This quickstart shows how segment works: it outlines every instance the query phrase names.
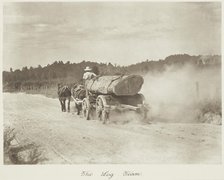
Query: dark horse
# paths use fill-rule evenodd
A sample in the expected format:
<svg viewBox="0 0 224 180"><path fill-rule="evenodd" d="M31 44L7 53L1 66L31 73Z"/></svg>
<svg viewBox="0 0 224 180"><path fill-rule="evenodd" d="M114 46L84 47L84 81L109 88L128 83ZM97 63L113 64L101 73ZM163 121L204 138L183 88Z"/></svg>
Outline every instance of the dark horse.
<svg viewBox="0 0 224 180"><path fill-rule="evenodd" d="M58 84L58 96L61 106L61 108L62 112L66 112L66 100L68 100L68 112L70 112L70 105L71 95L71 91L69 87L67 86L63 86L60 84Z"/></svg>
<svg viewBox="0 0 224 180"><path fill-rule="evenodd" d="M86 96L86 92L83 85L77 84L75 84L72 89L72 93L75 103L75 104L77 111L77 115L79 115L81 111L82 107L82 101Z"/></svg>

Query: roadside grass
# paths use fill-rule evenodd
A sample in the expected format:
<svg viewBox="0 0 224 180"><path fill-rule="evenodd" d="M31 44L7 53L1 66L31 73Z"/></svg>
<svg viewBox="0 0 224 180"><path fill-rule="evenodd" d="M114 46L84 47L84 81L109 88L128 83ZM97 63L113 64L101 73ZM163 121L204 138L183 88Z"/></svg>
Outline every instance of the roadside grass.
<svg viewBox="0 0 224 180"><path fill-rule="evenodd" d="M33 142L22 142L18 140L16 136L15 129L9 128L11 127L6 127L4 130L4 164L38 164L47 159L43 157L43 152L39 146Z"/></svg>
<svg viewBox="0 0 224 180"><path fill-rule="evenodd" d="M58 97L57 92L57 87L50 87L52 88L42 89L38 89L26 90L24 91L28 94L41 94L47 97L52 98L56 98Z"/></svg>
<svg viewBox="0 0 224 180"><path fill-rule="evenodd" d="M220 125L222 124L222 106L221 99L206 99L204 100L199 102L197 105L198 112L197 117L199 121L199 122L204 123L210 123Z"/></svg>

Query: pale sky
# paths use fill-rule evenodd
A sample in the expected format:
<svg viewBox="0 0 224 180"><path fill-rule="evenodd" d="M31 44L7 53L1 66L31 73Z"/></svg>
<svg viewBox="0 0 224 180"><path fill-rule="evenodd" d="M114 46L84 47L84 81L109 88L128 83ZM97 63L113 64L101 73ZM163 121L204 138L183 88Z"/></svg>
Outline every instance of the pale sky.
<svg viewBox="0 0 224 180"><path fill-rule="evenodd" d="M39 64L44 66L57 60L68 61L77 63L84 60L88 61L109 62L123 65L127 65L143 61L147 59L152 60L164 59L165 57L173 54L186 53L192 55L200 55L221 54L221 3L204 3L162 2L158 3L154 2L84 2L58 3L48 2L17 3L4 3L3 16L4 20L3 33L3 70L8 70L11 66L14 70L25 66L29 66L37 67Z"/></svg>

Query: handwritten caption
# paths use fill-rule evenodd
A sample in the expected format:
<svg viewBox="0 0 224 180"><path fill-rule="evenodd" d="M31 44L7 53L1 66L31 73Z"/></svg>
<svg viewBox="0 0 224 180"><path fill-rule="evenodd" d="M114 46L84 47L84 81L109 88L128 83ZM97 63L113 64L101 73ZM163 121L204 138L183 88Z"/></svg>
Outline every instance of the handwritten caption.
<svg viewBox="0 0 224 180"><path fill-rule="evenodd" d="M121 174L117 173L107 170L105 171L100 172L102 173L96 174L98 173L94 173L91 171L83 171L81 172L81 176L90 177L97 176L106 177L107 179L111 179L116 176L124 176L128 177L128 176L132 177L137 176L142 176L142 173L141 172L129 171L123 171Z"/></svg>

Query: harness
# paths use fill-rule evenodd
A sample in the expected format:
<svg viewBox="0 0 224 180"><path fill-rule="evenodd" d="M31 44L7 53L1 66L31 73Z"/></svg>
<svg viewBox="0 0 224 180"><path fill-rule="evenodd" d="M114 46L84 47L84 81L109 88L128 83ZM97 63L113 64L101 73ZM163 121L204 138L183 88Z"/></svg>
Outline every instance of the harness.
<svg viewBox="0 0 224 180"><path fill-rule="evenodd" d="M74 91L75 95L74 93L75 98L82 99L81 94L82 96L82 92L85 97L85 91L84 86L83 88L80 84L78 87L74 89Z"/></svg>

